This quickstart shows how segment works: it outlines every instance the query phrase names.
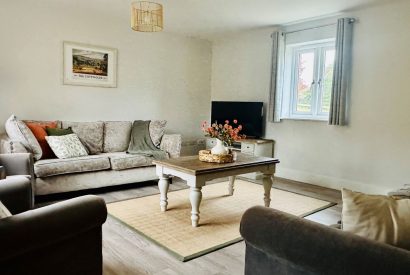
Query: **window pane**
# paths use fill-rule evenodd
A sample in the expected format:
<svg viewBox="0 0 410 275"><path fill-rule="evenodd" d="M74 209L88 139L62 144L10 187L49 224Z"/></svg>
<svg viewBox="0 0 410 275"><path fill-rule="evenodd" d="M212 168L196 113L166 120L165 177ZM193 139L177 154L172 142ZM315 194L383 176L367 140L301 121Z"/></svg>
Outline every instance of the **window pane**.
<svg viewBox="0 0 410 275"><path fill-rule="evenodd" d="M332 87L333 75L333 68L335 55L335 51L336 50L332 49L330 50L326 50L325 53L325 63L324 74L322 82L323 84L322 93L321 112L328 113L329 113L330 109L331 91Z"/></svg>
<svg viewBox="0 0 410 275"><path fill-rule="evenodd" d="M311 88L313 80L314 74L314 52L307 52L299 54L298 67L298 71L297 94L297 101L296 112L311 112L312 102L312 92Z"/></svg>

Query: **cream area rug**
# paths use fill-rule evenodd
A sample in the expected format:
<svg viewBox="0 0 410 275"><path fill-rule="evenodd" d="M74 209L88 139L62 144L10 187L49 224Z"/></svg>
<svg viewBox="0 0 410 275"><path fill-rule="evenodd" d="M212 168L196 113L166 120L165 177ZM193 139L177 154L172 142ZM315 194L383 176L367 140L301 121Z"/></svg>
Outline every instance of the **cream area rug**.
<svg viewBox="0 0 410 275"><path fill-rule="evenodd" d="M236 180L234 195L228 196L228 182L224 182L207 185L202 188L203 197L200 207L200 216L199 227L195 228L191 227L191 207L189 199L189 189L185 189L168 193L168 209L165 213L160 211L159 200L159 194L107 204L108 211L110 215L147 238L166 249L183 262L189 260L242 240L239 231L240 220L244 212L249 208L256 205L263 205L263 186L242 180ZM333 203L277 189L271 189L271 207L298 216L303 217L333 205Z"/></svg>

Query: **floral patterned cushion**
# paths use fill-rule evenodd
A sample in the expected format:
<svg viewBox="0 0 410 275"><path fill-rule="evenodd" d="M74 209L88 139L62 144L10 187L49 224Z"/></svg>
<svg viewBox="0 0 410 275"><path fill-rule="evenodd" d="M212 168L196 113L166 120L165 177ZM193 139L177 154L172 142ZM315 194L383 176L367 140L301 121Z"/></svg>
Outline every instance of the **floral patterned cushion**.
<svg viewBox="0 0 410 275"><path fill-rule="evenodd" d="M132 121L104 121L104 141L103 152L122 152L126 151L129 145L132 125Z"/></svg>
<svg viewBox="0 0 410 275"><path fill-rule="evenodd" d="M161 141L162 138L165 132L165 129L167 122L166 120L153 120L151 121L150 122L149 129L149 133L152 141L155 146L159 148Z"/></svg>
<svg viewBox="0 0 410 275"><path fill-rule="evenodd" d="M91 154L95 154L103 152L103 141L104 123L100 121L98 122L80 122L62 121L62 127L65 128L71 127L74 133L77 134L82 143L83 143Z"/></svg>
<svg viewBox="0 0 410 275"><path fill-rule="evenodd" d="M60 159L64 159L89 155L80 140L76 134L68 134L70 135L58 136L47 136L45 137L48 143L56 156Z"/></svg>
<svg viewBox="0 0 410 275"><path fill-rule="evenodd" d="M28 127L24 122L19 120L14 114L5 122L5 127L7 134L12 141L20 142L26 148L32 153L34 158L38 161L42 156L42 150L37 140L31 131Z"/></svg>

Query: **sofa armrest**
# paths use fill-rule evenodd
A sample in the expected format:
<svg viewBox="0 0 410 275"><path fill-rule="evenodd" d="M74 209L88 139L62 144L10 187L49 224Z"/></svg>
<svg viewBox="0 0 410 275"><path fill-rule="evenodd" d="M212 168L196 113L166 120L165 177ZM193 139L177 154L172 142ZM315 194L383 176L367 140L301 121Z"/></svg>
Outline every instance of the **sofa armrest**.
<svg viewBox="0 0 410 275"><path fill-rule="evenodd" d="M0 262L37 249L74 237L97 227L101 227L105 221L107 216L107 212L105 203L103 199L96 196L90 195L72 199L26 212L3 219L0 223L0 241L1 245L0 254Z"/></svg>
<svg viewBox="0 0 410 275"><path fill-rule="evenodd" d="M182 139L181 135L177 134L165 134L161 140L160 149L166 151L172 159L180 156Z"/></svg>
<svg viewBox="0 0 410 275"><path fill-rule="evenodd" d="M32 192L32 187L31 182L29 178L25 176L10 176L3 180L0 180L0 200L8 209L12 214L16 214L32 209L33 205Z"/></svg>
<svg viewBox="0 0 410 275"><path fill-rule="evenodd" d="M248 254L248 246L270 256L265 259L277 259L276 263L299 270L309 271L315 274L399 274L410 269L410 251L409 251L357 236L353 234L332 228L272 209L258 206L248 209L242 217L240 231L246 242ZM247 257L245 266L249 263Z"/></svg>
<svg viewBox="0 0 410 275"><path fill-rule="evenodd" d="M15 153L11 154L0 154L0 165L5 167L7 176L16 175L28 175L32 177L33 180L34 176L34 163L33 159L32 154L28 153Z"/></svg>

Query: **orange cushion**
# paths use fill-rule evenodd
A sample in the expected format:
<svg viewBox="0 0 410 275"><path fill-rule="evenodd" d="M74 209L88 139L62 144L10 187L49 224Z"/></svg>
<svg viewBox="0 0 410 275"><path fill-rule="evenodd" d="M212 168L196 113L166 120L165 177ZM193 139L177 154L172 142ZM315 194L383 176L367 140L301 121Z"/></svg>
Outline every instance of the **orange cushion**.
<svg viewBox="0 0 410 275"><path fill-rule="evenodd" d="M39 143L43 153L41 159L57 158L53 152L47 142L45 138L46 135L47 137L46 127L51 128L57 128L57 122L56 121L52 122L25 122L36 138Z"/></svg>

